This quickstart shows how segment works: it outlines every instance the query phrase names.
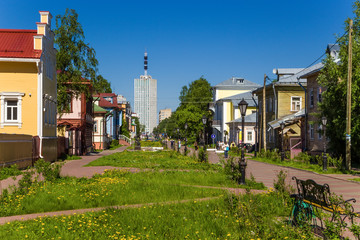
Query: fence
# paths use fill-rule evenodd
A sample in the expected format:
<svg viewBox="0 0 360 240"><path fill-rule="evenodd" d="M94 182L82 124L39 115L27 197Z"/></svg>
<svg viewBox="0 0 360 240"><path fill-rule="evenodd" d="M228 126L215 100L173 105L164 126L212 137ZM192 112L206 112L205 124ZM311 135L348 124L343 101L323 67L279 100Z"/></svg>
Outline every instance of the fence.
<svg viewBox="0 0 360 240"><path fill-rule="evenodd" d="M20 168L25 168L32 165L34 162L34 158L38 157L38 150L37 152L39 142L30 135L14 134L0 134L0 167L6 167L15 164Z"/></svg>

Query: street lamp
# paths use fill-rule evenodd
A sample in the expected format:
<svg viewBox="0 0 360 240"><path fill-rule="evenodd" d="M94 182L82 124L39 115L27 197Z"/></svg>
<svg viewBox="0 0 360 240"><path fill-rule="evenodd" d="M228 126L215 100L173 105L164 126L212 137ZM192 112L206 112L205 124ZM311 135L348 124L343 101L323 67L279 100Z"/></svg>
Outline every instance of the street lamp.
<svg viewBox="0 0 360 240"><path fill-rule="evenodd" d="M244 185L245 183L245 176L246 172L245 172L247 164L246 165L244 154L244 131L245 117L246 111L248 104L243 98L238 104L238 107L240 111L242 118L242 137L241 156L241 160L239 164L240 166L241 175L240 184Z"/></svg>
<svg viewBox="0 0 360 240"><path fill-rule="evenodd" d="M283 132L285 125L285 123L283 122L280 123L281 133L281 161L284 161L284 154L285 156L284 151L283 136Z"/></svg>
<svg viewBox="0 0 360 240"><path fill-rule="evenodd" d="M324 128L324 147L323 162L323 171L327 171L327 162L326 147L326 129L327 119L324 115L324 117L322 117L322 124Z"/></svg>
<svg viewBox="0 0 360 240"><path fill-rule="evenodd" d="M175 129L177 130L177 135L178 143L177 141L178 147L178 153L180 150L179 137L180 137L179 134L179 130L180 132L179 128Z"/></svg>
<svg viewBox="0 0 360 240"><path fill-rule="evenodd" d="M206 145L205 138L206 140L205 129L207 121L207 118L204 114L202 117L202 122L204 126L204 140L203 145L204 143L203 147L204 145L204 152L206 150L205 143Z"/></svg>
<svg viewBox="0 0 360 240"><path fill-rule="evenodd" d="M187 131L188 125L186 122L184 126L185 130L185 150L183 151L185 151L184 155L188 154L187 153Z"/></svg>

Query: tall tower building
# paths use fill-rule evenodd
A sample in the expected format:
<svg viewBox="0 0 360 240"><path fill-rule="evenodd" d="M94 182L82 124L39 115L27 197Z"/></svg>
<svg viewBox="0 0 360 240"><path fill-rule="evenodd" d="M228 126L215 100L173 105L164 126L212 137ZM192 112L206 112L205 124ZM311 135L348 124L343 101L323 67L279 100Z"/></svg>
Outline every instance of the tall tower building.
<svg viewBox="0 0 360 240"><path fill-rule="evenodd" d="M145 125L145 133L152 133L153 128L157 126L157 80L152 78L151 76L147 74L148 66L148 57L145 51L144 58L144 75L141 75L139 79L134 79L134 111L138 114L139 118L140 124Z"/></svg>

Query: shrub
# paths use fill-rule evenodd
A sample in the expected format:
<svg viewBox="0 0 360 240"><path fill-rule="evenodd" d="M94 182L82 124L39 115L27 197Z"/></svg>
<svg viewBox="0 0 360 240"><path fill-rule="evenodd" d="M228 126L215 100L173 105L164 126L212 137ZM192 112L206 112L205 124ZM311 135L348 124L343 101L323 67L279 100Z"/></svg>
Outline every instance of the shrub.
<svg viewBox="0 0 360 240"><path fill-rule="evenodd" d="M55 181L55 180L60 178L60 171L63 164L52 164L49 162L44 161L44 159L39 159L35 164L34 166L38 174L42 174L43 178L44 176L45 181L51 181L49 182Z"/></svg>
<svg viewBox="0 0 360 240"><path fill-rule="evenodd" d="M304 152L300 152L298 155L298 156L295 157L295 159L300 161L306 164L310 164L311 160L311 156L308 154Z"/></svg>
<svg viewBox="0 0 360 240"><path fill-rule="evenodd" d="M202 149L204 148L199 148L198 153L198 161L206 163L208 162L208 155L206 151L207 150Z"/></svg>

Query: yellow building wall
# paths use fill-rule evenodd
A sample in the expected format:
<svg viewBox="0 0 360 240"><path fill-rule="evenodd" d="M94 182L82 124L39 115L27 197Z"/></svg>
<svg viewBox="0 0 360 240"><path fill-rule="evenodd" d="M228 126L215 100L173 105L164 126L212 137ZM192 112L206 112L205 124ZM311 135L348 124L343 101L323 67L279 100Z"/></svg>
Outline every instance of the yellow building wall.
<svg viewBox="0 0 360 240"><path fill-rule="evenodd" d="M286 91L278 91L278 104L279 102L278 109L278 118L291 114L298 112L296 111L291 111L291 97L301 97L302 99L301 109L305 107L305 94L303 90L289 89Z"/></svg>
<svg viewBox="0 0 360 240"><path fill-rule="evenodd" d="M37 135L37 83L38 79L36 63L0 62L0 92L19 92L26 93L22 99L22 127L20 128L17 126L4 126L4 128L0 128L0 133L9 133L24 134Z"/></svg>
<svg viewBox="0 0 360 240"><path fill-rule="evenodd" d="M217 90L217 99L225 98L228 97L243 93L248 92L250 91L246 90Z"/></svg>

